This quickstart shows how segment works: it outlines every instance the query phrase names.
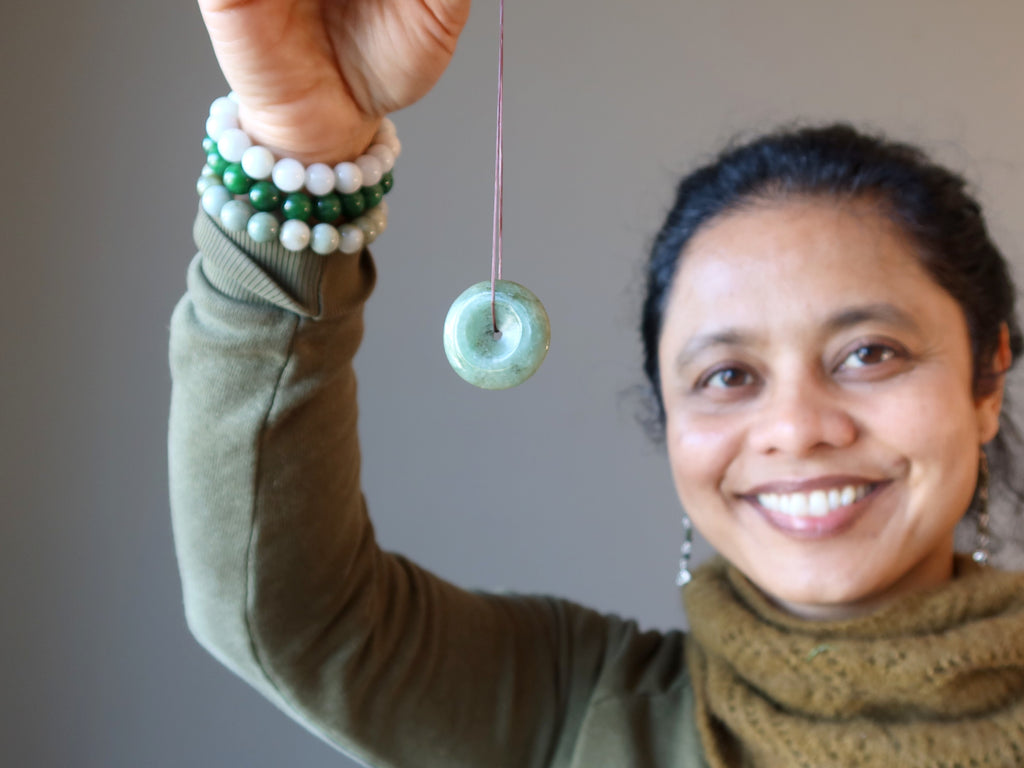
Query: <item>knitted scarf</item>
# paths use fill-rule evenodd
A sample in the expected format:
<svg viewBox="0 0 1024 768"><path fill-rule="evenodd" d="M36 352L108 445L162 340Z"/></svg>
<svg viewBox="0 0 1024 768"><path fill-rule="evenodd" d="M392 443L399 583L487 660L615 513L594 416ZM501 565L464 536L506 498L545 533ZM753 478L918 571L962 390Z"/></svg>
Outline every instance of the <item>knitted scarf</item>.
<svg viewBox="0 0 1024 768"><path fill-rule="evenodd" d="M717 559L697 572L683 593L691 628L688 640L688 663L695 692L697 720L708 764L714 768L784 768L838 766L921 767L1024 766L1024 574L978 567L969 558L957 557L955 579L941 587L901 598L870 615L841 621L812 622L793 617L774 605L732 567Z"/></svg>

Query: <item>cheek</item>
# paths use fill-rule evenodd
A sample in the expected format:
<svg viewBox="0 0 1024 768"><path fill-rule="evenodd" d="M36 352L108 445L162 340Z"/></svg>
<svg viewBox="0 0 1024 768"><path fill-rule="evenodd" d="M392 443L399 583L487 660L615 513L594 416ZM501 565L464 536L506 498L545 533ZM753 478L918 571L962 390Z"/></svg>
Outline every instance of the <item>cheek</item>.
<svg viewBox="0 0 1024 768"><path fill-rule="evenodd" d="M902 387L895 397L878 397L864 404L861 416L876 434L885 436L887 442L902 446L907 456L931 457L936 460L964 455L965 449L978 442L978 418L970 393L960 382L946 376L920 377L909 386Z"/></svg>
<svg viewBox="0 0 1024 768"><path fill-rule="evenodd" d="M723 480L740 453L743 439L741 430L723 423L720 419L686 418L674 418L670 416L667 425L667 449L677 492L684 506L693 507L695 502L710 495L718 493Z"/></svg>
<svg viewBox="0 0 1024 768"><path fill-rule="evenodd" d="M977 475L978 418L969 390L959 381L947 375L920 376L906 387L885 397L876 397L858 407L859 415L868 444L882 449L880 455L892 458L896 463L892 473L899 475L905 472L911 494L911 512L934 525L954 525L970 501Z"/></svg>

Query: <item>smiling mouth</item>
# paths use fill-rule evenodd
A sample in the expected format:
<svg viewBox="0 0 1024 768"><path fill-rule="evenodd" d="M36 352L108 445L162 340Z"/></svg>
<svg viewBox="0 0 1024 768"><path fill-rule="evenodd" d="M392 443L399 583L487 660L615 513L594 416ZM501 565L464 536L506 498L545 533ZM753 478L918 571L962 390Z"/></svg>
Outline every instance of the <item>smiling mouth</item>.
<svg viewBox="0 0 1024 768"><path fill-rule="evenodd" d="M778 493L769 493L757 494L754 498L757 504L768 511L798 518L822 518L855 504L870 494L879 484L874 482L827 489L821 489L808 492Z"/></svg>
<svg viewBox="0 0 1024 768"><path fill-rule="evenodd" d="M802 539L816 539L834 536L850 528L872 507L873 501L883 489L890 485L890 480L880 482L844 483L829 487L803 491L767 492L748 495L743 497L762 518L778 531Z"/></svg>

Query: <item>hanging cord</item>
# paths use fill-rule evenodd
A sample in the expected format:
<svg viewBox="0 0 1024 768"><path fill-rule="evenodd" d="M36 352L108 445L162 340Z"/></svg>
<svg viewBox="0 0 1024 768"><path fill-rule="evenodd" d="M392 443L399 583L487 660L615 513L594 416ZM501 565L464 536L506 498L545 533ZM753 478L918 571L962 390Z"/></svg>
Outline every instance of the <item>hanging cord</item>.
<svg viewBox="0 0 1024 768"><path fill-rule="evenodd" d="M502 237L503 223L502 219L503 199L503 111L504 31L504 0L499 0L499 46L496 147L492 247L491 274L491 307L493 331L496 337L500 332L497 325L495 303L496 281L502 279Z"/></svg>

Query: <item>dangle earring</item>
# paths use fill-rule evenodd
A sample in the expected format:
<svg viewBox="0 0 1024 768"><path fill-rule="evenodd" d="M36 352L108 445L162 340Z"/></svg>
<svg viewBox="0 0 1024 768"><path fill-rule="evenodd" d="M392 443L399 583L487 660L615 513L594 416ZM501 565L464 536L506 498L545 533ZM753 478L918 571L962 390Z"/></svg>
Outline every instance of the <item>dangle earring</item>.
<svg viewBox="0 0 1024 768"><path fill-rule="evenodd" d="M990 557L991 535L989 526L990 522L988 505L989 497L989 467L987 457L983 449L980 456L977 487L975 493L974 510L976 517L976 540L972 558L976 562L982 565L987 565Z"/></svg>
<svg viewBox="0 0 1024 768"><path fill-rule="evenodd" d="M680 554L679 568L675 582L677 587L683 587L691 581L692 575L689 569L689 564L692 550L693 532L693 527L688 515L684 512L682 517L683 537Z"/></svg>

